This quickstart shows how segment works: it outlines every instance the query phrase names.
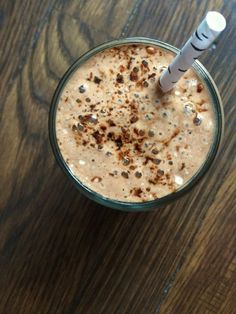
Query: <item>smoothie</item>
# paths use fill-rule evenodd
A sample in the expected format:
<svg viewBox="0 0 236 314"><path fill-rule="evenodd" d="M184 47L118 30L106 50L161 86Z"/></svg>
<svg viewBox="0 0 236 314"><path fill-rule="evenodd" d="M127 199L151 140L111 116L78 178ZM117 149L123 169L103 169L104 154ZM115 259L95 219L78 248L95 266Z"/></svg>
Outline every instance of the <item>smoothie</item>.
<svg viewBox="0 0 236 314"><path fill-rule="evenodd" d="M157 199L181 189L196 173L205 161L211 147L215 130L215 115L208 92L198 76L193 70L188 70L172 90L165 94L158 90L158 79L161 73L170 63L174 56L171 52L154 47L141 45L128 45L107 49L93 56L75 71L65 85L59 100L56 116L56 134L59 148L64 159L75 176L85 185L92 190L108 198L121 201L134 202L142 202Z"/></svg>

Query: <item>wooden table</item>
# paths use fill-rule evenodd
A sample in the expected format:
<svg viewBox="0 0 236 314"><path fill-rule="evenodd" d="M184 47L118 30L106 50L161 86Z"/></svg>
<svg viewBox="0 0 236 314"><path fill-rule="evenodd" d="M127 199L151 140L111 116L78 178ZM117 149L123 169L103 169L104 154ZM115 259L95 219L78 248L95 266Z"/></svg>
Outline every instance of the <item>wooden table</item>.
<svg viewBox="0 0 236 314"><path fill-rule="evenodd" d="M236 163L235 159L236 143L236 93L235 89L236 57L236 0L201 1L175 0L106 0L54 0L8 1L0 0L0 11L0 155L0 314L31 313L108 313L133 313L137 314L162 313L221 313L225 314L236 313L236 208L235 204L236 180ZM155 212L131 214L108 209L92 202L80 194L68 180L56 164L49 145L47 125L50 101L58 81L69 65L84 52L100 43L115 38L141 35L157 38L180 47L189 36L206 12L211 9L219 10L226 16L228 23L227 29L211 52L204 54L201 60L211 73L221 92L225 110L225 134L220 153L210 171L193 191L173 204Z"/></svg>

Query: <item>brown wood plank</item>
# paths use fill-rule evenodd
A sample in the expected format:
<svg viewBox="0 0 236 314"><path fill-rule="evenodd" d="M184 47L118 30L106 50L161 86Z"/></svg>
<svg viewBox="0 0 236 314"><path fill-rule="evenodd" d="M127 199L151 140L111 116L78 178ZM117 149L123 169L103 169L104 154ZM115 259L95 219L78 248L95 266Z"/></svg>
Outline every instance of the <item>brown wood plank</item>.
<svg viewBox="0 0 236 314"><path fill-rule="evenodd" d="M234 0L200 1L177 0L143 1L137 0L42 1L0 1L0 95L0 130L0 267L1 271L0 286L0 313L162 313L235 313L235 260L236 256L235 157L236 140L234 136L236 130L235 117L235 80L236 60L234 55L236 38L235 25L236 13ZM220 154L210 171L193 191L176 202L156 212L135 214L120 213L95 204L79 194L57 166L52 155L47 134L47 121L50 101L59 79L70 64L87 49L113 38L138 35L158 38L180 47L208 9L221 10L228 19L228 29L221 37L215 50L205 55L201 59L214 77L222 95L226 116L225 134Z"/></svg>
<svg viewBox="0 0 236 314"><path fill-rule="evenodd" d="M50 1L44 0L35 2L29 1L16 2L12 1L1 1L0 4L1 15L0 39L1 48L0 55L1 60L0 67L0 72L1 82L0 86L1 100L1 105L5 100L7 95L15 79L21 71L25 64L33 48L39 37L39 35L45 23L50 17L55 5L56 1ZM0 114L2 111L4 106L0 106ZM0 118L1 120L1 113Z"/></svg>
<svg viewBox="0 0 236 314"><path fill-rule="evenodd" d="M236 284L236 212L235 197L236 193L235 182L235 173L231 172L226 180L219 190L216 196L215 201L209 208L206 217L191 249L189 256L171 288L168 296L161 309L161 313L236 313L236 302L235 298ZM232 164L235 168L236 163Z"/></svg>

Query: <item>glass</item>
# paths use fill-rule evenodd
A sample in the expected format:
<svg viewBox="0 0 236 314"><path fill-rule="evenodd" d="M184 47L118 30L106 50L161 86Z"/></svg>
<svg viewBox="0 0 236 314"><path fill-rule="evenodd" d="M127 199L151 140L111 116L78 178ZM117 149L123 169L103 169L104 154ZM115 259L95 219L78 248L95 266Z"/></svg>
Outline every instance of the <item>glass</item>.
<svg viewBox="0 0 236 314"><path fill-rule="evenodd" d="M68 69L60 81L53 97L49 115L49 136L53 152L57 161L70 180L74 183L78 190L91 199L96 202L111 208L132 212L145 211L156 209L164 206L177 199L191 189L203 176L207 172L216 156L219 147L223 132L223 109L221 99L219 93L215 84L209 73L199 61L195 61L193 67L197 74L208 89L211 98L215 113L216 124L214 138L206 159L200 168L190 180L182 187L174 193L165 196L155 200L143 202L127 202L110 199L103 196L95 192L86 186L77 178L74 175L63 158L58 145L56 137L56 115L58 103L62 91L65 85L73 73L77 70L80 65L96 54L108 48L130 44L140 44L158 47L177 54L180 50L172 46L158 40L140 37L135 37L133 38L119 39L102 44L90 50L83 55Z"/></svg>

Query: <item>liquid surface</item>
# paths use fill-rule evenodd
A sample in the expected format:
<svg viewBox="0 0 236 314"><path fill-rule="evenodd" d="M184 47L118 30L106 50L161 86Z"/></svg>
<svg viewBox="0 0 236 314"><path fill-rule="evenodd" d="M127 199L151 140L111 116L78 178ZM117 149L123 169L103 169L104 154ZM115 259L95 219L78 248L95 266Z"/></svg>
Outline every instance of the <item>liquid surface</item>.
<svg viewBox="0 0 236 314"><path fill-rule="evenodd" d="M193 70L188 70L172 90L164 95L157 88L158 79L164 68L168 66L173 58L171 53L157 48L140 45L136 46L130 45L117 48L108 49L94 56L81 66L70 78L61 94L56 117L56 133L59 146L63 157L73 173L84 185L108 198L123 201L141 202L160 198L175 191L180 188L194 175L204 162L211 146L214 133L214 114L209 95L205 87Z"/></svg>

